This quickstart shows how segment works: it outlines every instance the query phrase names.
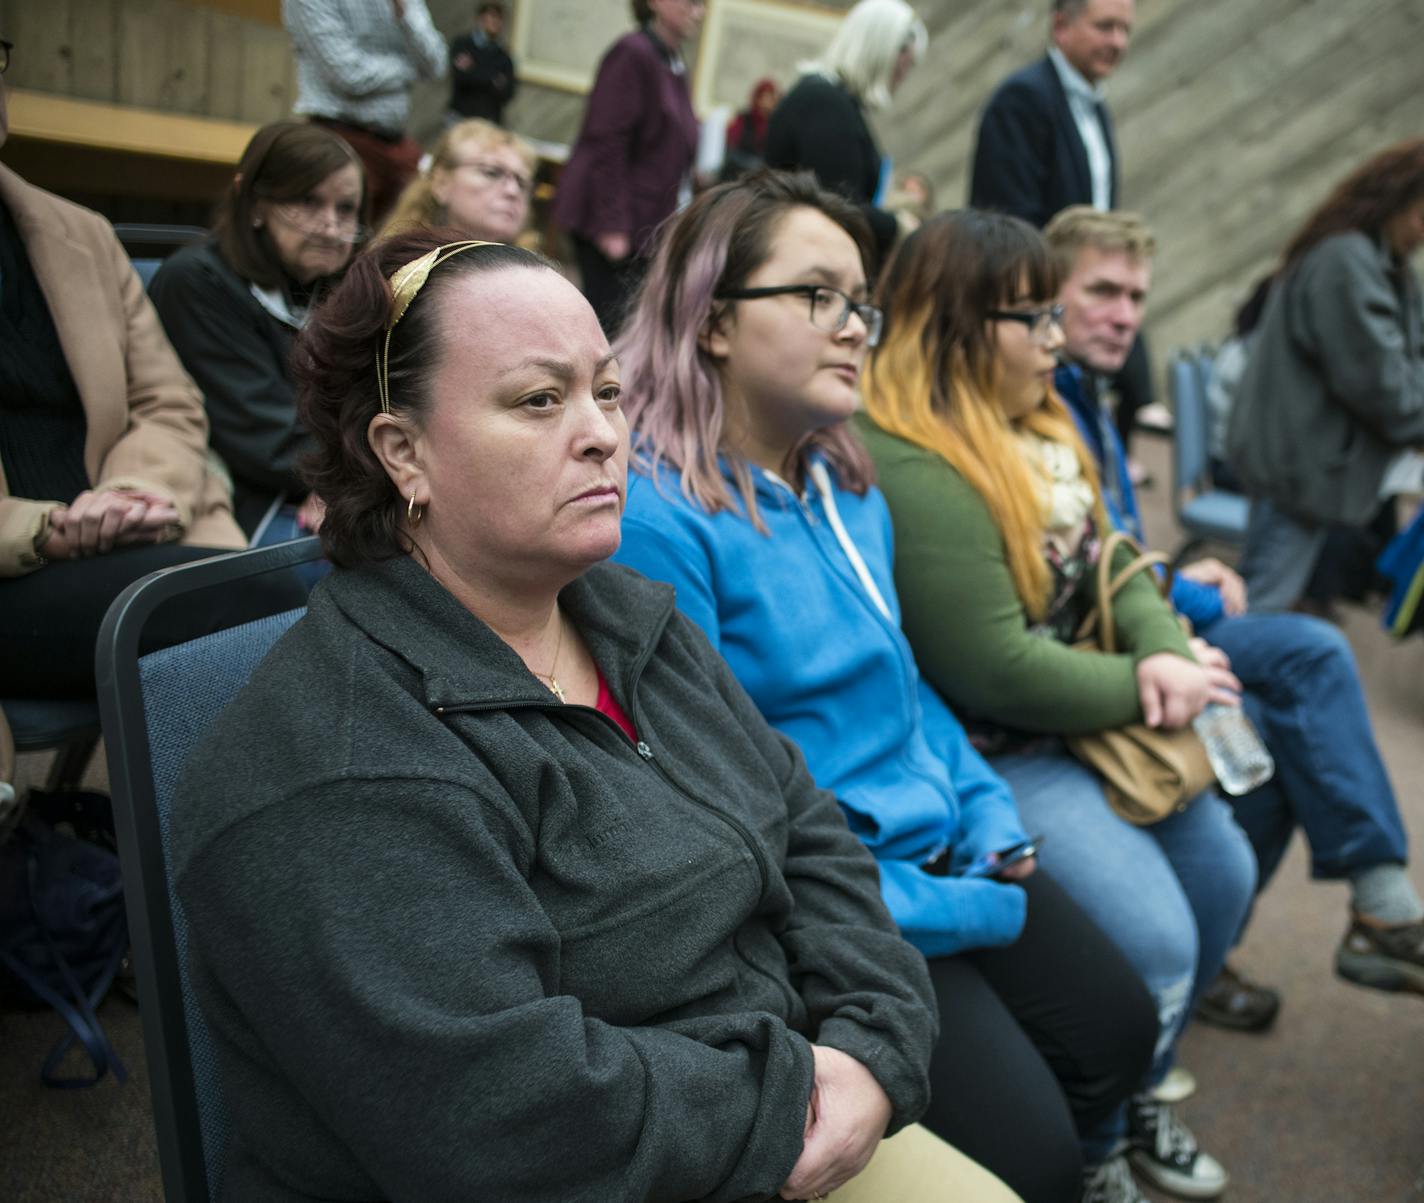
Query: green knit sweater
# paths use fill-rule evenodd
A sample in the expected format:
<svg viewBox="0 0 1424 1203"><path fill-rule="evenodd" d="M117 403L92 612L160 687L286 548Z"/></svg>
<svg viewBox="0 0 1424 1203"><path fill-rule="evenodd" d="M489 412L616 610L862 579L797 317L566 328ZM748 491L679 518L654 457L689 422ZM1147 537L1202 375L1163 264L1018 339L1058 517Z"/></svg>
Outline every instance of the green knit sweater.
<svg viewBox="0 0 1424 1203"><path fill-rule="evenodd" d="M965 719L1036 733L1071 735L1102 730L1142 719L1134 665L1149 655L1166 651L1192 658L1186 635L1146 574L1140 574L1119 592L1113 607L1121 653L1109 656L1081 652L1033 630L1013 583L1000 531L979 493L942 457L881 430L861 414L856 423L872 456L893 518L895 541L894 574L902 609L902 623L923 675ZM1096 583L1091 575L1084 588L1095 598Z"/></svg>

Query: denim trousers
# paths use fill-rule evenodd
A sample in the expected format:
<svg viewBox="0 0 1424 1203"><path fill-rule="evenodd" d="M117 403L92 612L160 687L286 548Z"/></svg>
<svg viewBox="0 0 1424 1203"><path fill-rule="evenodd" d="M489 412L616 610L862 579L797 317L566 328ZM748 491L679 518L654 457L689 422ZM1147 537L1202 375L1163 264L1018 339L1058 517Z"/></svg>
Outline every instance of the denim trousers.
<svg viewBox="0 0 1424 1203"><path fill-rule="evenodd" d="M1046 837L1040 855L1042 864L1119 948L1142 978L1158 1007L1159 1035L1146 1084L1155 1086L1172 1066L1176 1046L1196 996L1215 978L1240 930L1254 894L1256 867L1251 847L1226 804L1213 791L1200 794L1183 810L1154 825L1139 828L1122 819L1109 807L1099 777L1055 741L1037 749L993 758L992 764L1014 790L1026 830Z"/></svg>
<svg viewBox="0 0 1424 1203"><path fill-rule="evenodd" d="M1250 609L1254 612L1267 613L1287 611L1304 595L1329 534L1329 527L1304 522L1289 515L1264 498L1252 498L1246 542L1239 570L1247 583Z"/></svg>
<svg viewBox="0 0 1424 1203"><path fill-rule="evenodd" d="M1201 632L1206 640L1225 652L1247 691L1242 702L1276 762L1276 776L1260 788L1231 802L1256 854L1260 887L1264 887L1280 863L1297 824L1304 832L1310 849L1312 877L1336 880L1373 865L1406 862L1407 840L1396 798L1377 745L1352 650L1344 635L1330 624L1300 614L1252 614L1221 618Z"/></svg>

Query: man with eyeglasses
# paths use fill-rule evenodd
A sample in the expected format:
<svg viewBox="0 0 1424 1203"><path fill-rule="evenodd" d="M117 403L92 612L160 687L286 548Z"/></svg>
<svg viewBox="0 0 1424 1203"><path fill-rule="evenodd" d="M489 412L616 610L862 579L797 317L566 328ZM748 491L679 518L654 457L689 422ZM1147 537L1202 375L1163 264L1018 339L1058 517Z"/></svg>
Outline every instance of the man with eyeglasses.
<svg viewBox="0 0 1424 1203"><path fill-rule="evenodd" d="M503 4L487 0L477 5L474 27L451 40L449 49L451 69L452 91L449 105L451 118L481 118L501 126L504 108L514 95L517 85L512 57L500 40L506 12Z"/></svg>
<svg viewBox="0 0 1424 1203"><path fill-rule="evenodd" d="M1407 853L1403 821L1374 736L1353 656L1344 637L1330 625L1298 614L1247 614L1245 584L1235 571L1211 558L1178 569L1171 600L1205 642L1202 654L1223 657L1245 686L1243 705L1274 755L1278 774L1268 784L1230 801L1257 854L1259 892L1278 866L1297 825L1310 845L1312 877L1351 883L1351 927L1337 954L1336 973L1355 984L1424 993L1424 906L1404 867ZM1100 381L1120 369L1143 317L1155 247L1149 228L1135 215L1077 206L1055 216L1045 233L1061 268L1065 363L1054 380L1101 468L1105 501L1113 524L1141 538L1142 528L1121 445L1099 402ZM1246 1031L1262 1031L1273 1023L1280 1003L1276 992L1253 984L1228 965L1198 1000L1196 1016L1220 1026Z"/></svg>
<svg viewBox="0 0 1424 1203"><path fill-rule="evenodd" d="M282 0L282 19L293 41L297 64L298 94L294 109L340 134L359 155L365 168L372 221L378 225L417 171L422 151L419 143L406 134L412 86L420 79L442 79L446 69L446 45L432 22L425 0Z"/></svg>

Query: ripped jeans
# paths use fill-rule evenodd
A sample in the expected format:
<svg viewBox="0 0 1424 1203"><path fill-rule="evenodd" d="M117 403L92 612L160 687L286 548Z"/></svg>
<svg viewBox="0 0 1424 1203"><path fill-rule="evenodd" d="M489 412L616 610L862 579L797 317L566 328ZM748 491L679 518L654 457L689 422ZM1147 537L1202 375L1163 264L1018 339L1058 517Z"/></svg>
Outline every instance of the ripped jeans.
<svg viewBox="0 0 1424 1203"><path fill-rule="evenodd" d="M1201 794L1185 810L1149 827L1136 827L1119 818L1107 805L1098 777L1056 742L1040 750L994 757L991 765L1007 780L1016 797L1025 831L1046 836L1040 862L1115 943L1141 975L1158 1006L1159 1036L1146 1086L1156 1085L1171 1068L1177 1043L1196 996L1214 979L1239 933L1253 897L1257 869L1251 847L1228 806L1214 791Z"/></svg>

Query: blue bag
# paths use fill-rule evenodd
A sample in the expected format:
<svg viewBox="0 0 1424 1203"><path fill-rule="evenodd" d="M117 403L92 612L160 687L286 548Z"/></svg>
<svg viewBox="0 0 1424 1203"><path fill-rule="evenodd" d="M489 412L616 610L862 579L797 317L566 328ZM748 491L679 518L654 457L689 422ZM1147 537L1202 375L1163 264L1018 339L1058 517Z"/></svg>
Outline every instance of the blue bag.
<svg viewBox="0 0 1424 1203"><path fill-rule="evenodd" d="M115 981L128 949L128 935L118 858L110 848L68 835L40 819L32 810L0 850L0 976L9 975L22 994L55 1009L71 1029L48 1053L41 1070L41 1080L50 1087L71 1088L95 1085L111 1069L119 1083L127 1080L127 1072L94 1013ZM61 1076L60 1065L76 1043L82 1045L93 1065L93 1073Z"/></svg>

